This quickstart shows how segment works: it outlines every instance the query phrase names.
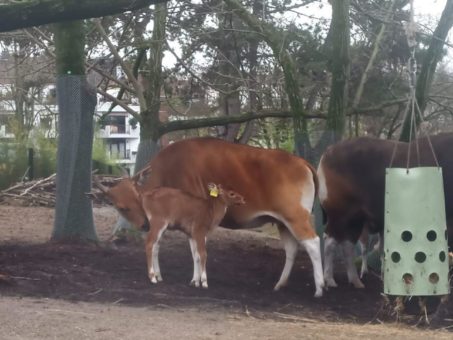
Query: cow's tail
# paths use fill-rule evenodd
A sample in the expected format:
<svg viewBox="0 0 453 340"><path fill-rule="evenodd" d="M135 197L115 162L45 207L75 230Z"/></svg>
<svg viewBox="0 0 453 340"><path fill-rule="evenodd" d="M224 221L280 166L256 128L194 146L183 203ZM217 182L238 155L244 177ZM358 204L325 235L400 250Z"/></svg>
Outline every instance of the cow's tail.
<svg viewBox="0 0 453 340"><path fill-rule="evenodd" d="M313 179L315 186L315 200L317 196L318 198L319 188L319 180L316 169L309 163L307 161L307 165L311 172L313 177ZM324 226L327 222L327 216L325 211L321 204L320 205L320 206L322 214L322 222Z"/></svg>
<svg viewBox="0 0 453 340"><path fill-rule="evenodd" d="M319 180L317 175L317 171L316 170L310 163L306 162L307 167L308 167L312 174L313 179L315 186L315 197L319 196L318 195L319 189Z"/></svg>

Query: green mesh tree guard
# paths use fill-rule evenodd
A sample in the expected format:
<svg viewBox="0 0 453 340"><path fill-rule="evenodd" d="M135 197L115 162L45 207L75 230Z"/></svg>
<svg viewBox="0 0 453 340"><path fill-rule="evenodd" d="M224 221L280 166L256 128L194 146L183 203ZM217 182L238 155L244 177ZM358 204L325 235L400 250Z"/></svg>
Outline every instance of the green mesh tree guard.
<svg viewBox="0 0 453 340"><path fill-rule="evenodd" d="M442 173L442 169L437 167L421 167L412 169L392 168L386 170L385 214L384 247L384 293L390 295L409 296L444 295L449 294L447 233Z"/></svg>

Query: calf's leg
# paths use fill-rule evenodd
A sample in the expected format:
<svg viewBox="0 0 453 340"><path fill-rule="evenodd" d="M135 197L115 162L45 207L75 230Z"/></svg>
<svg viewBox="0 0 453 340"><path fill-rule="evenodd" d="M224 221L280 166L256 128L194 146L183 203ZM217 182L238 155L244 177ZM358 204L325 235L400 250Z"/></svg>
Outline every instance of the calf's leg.
<svg viewBox="0 0 453 340"><path fill-rule="evenodd" d="M201 274L200 261L197 250L197 246L195 241L193 238L189 238L189 242L193 259L193 277L190 283L190 285L192 285L199 288L200 284Z"/></svg>
<svg viewBox="0 0 453 340"><path fill-rule="evenodd" d="M201 234L200 235L196 235L195 239L197 247L197 251L199 256L200 261L201 281L201 286L204 288L208 288L207 276L206 267L207 258L206 243L206 239L205 235Z"/></svg>
<svg viewBox="0 0 453 340"><path fill-rule="evenodd" d="M159 243L160 239L167 226L167 223L161 222L153 221L152 227L148 233L145 246L145 250L147 258L148 275L151 282L156 283L163 280L160 272L159 260L158 262Z"/></svg>

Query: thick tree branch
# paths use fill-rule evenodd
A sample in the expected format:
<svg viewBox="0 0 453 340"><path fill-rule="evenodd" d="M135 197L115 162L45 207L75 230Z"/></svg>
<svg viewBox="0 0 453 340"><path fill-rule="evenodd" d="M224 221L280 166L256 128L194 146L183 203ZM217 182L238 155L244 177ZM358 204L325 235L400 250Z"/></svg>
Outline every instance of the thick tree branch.
<svg viewBox="0 0 453 340"><path fill-rule="evenodd" d="M24 1L5 2L0 2L0 32L41 25L52 23L77 20L112 15L128 11L137 10L147 6L166 1L164 0L67 0L63 1L55 0L22 0Z"/></svg>
<svg viewBox="0 0 453 340"><path fill-rule="evenodd" d="M249 112L244 114L227 116L211 117L187 120L185 119L161 123L160 128L161 135L174 131L192 129L225 125L237 123L242 123L257 119L270 118L292 118L293 114L289 111L261 111L259 112ZM309 119L324 119L327 117L323 114L313 115L308 115L304 116Z"/></svg>

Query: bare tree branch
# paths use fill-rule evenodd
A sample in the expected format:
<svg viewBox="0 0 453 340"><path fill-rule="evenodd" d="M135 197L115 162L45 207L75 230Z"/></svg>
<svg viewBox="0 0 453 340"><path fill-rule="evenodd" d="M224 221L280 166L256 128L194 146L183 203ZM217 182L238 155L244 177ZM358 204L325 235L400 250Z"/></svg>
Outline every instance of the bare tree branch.
<svg viewBox="0 0 453 340"><path fill-rule="evenodd" d="M132 84L135 90L140 106L142 109L146 108L146 101L143 93L143 89L137 79L134 75L132 71L129 67L124 61L119 54L116 48L111 41L108 36L101 24L99 19L95 19L94 22L97 29L101 36L108 46L111 52L120 64L122 68L129 80Z"/></svg>
<svg viewBox="0 0 453 340"><path fill-rule="evenodd" d="M147 6L166 1L164 0L67 0L63 1L55 0L24 0L22 1L9 1L0 3L0 32L53 23L106 16L139 9Z"/></svg>

